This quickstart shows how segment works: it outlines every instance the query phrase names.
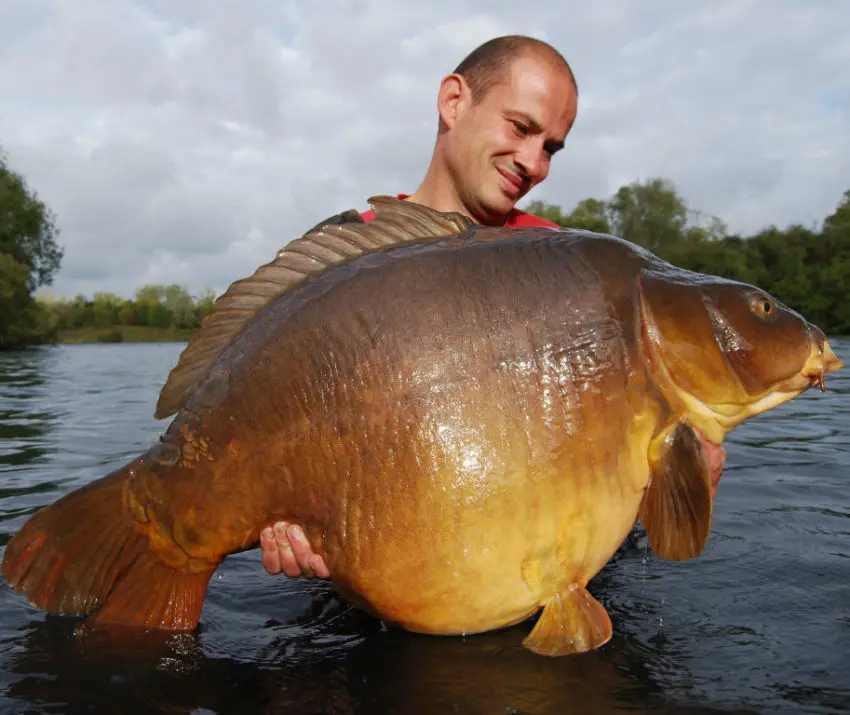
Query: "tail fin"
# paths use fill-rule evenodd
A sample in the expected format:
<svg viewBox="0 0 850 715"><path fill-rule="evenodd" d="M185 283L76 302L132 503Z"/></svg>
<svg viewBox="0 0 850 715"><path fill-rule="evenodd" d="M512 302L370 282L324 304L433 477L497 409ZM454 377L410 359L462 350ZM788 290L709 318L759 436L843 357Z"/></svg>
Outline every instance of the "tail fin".
<svg viewBox="0 0 850 715"><path fill-rule="evenodd" d="M33 515L8 544L1 569L12 589L22 593L35 605L50 612L66 615L93 615L93 623L108 623L174 630L192 630L199 620L206 588L215 566L204 570L170 567L151 549L150 526L133 520L124 498L124 488L130 476L128 466L63 497Z"/></svg>

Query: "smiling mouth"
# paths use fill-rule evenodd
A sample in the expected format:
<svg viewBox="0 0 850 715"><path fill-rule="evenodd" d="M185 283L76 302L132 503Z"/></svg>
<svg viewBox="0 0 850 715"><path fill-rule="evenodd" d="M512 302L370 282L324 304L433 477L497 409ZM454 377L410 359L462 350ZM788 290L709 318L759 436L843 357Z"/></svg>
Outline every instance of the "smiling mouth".
<svg viewBox="0 0 850 715"><path fill-rule="evenodd" d="M527 182L514 174L504 171L501 169L496 169L504 179L509 191L513 195L518 195L523 193Z"/></svg>

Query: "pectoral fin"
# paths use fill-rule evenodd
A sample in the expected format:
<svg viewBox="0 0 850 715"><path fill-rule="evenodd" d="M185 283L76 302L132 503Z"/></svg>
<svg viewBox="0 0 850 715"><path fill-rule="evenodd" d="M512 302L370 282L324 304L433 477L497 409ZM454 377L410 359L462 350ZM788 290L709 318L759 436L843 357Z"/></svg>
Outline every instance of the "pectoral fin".
<svg viewBox="0 0 850 715"><path fill-rule="evenodd" d="M698 436L691 426L679 423L670 435L663 438L651 450L657 457L650 456L651 477L640 507L639 518L647 532L649 544L657 556L671 560L682 560L697 556L703 551L709 536L712 514L711 481L710 469Z"/></svg>
<svg viewBox="0 0 850 715"><path fill-rule="evenodd" d="M540 655L557 656L581 653L597 648L605 644L612 637L612 624L606 609L582 586L575 586L565 592L556 594L545 606L533 630L523 641L523 646Z"/></svg>

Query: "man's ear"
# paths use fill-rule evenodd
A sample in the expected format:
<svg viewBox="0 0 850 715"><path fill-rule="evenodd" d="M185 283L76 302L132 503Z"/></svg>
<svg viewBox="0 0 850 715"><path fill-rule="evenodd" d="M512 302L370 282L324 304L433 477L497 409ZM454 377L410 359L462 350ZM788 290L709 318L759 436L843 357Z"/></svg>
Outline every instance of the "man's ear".
<svg viewBox="0 0 850 715"><path fill-rule="evenodd" d="M471 104L471 93L469 87L463 77L458 74L448 74L441 82L438 94L438 110L442 123L450 129L463 114Z"/></svg>

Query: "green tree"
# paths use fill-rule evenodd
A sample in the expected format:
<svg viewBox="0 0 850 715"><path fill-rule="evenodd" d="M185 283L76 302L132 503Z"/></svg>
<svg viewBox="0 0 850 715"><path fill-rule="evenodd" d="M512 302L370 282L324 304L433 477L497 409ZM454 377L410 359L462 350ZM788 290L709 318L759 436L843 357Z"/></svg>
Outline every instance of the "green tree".
<svg viewBox="0 0 850 715"><path fill-rule="evenodd" d="M524 210L534 215L562 226L567 227L567 224L563 222L566 218L561 209L558 205L548 203L540 200L536 200L529 203Z"/></svg>
<svg viewBox="0 0 850 715"><path fill-rule="evenodd" d="M36 302L32 294L40 286L50 284L61 263L63 251L56 241L58 235L53 214L28 186L22 176L9 168L5 155L0 151L0 262L0 344L0 348L17 348L52 340L55 328L49 319L53 312Z"/></svg>
<svg viewBox="0 0 850 715"><path fill-rule="evenodd" d="M758 271L754 268L747 240L737 236L728 236L717 240L707 240L687 241L669 260L676 265L695 271L749 283L758 283Z"/></svg>
<svg viewBox="0 0 850 715"><path fill-rule="evenodd" d="M90 312L89 303L85 296L81 294L77 294L69 307L69 314L68 319L69 327L77 328L82 327L89 323Z"/></svg>
<svg viewBox="0 0 850 715"><path fill-rule="evenodd" d="M529 203L524 210L528 212L566 228L574 228L603 233L610 233L610 225L606 214L607 206L605 202L594 198L583 199L569 214L564 214L559 206L538 200Z"/></svg>
<svg viewBox="0 0 850 715"><path fill-rule="evenodd" d="M215 291L211 288L206 288L201 293L197 301L198 323L199 325L205 316L211 312L215 301Z"/></svg>
<svg viewBox="0 0 850 715"><path fill-rule="evenodd" d="M135 304L136 312L138 319L138 324L141 326L147 326L152 325L151 320L151 309L153 304L145 302L141 302L137 301Z"/></svg>
<svg viewBox="0 0 850 715"><path fill-rule="evenodd" d="M63 256L63 250L57 243L58 232L55 226L55 217L50 210L27 185L23 177L9 168L5 155L0 150L0 253L11 256L17 261L26 265L29 269L28 288L31 293L40 286L51 284Z"/></svg>
<svg viewBox="0 0 850 715"><path fill-rule="evenodd" d="M612 230L608 214L608 206L606 202L595 198L586 198L578 203L571 213L565 217L565 225L572 227L600 233L610 234Z"/></svg>
<svg viewBox="0 0 850 715"><path fill-rule="evenodd" d="M50 311L35 301L31 295L29 287L31 281L29 267L9 255L0 253L0 347L7 349L18 349L33 344L48 342L54 339L56 327Z"/></svg>
<svg viewBox="0 0 850 715"><path fill-rule="evenodd" d="M684 201L677 193L671 182L658 178L652 178L643 183L637 182L620 188L608 203L608 212L610 224L614 234L640 245L664 258L673 253L684 238L688 215L688 210Z"/></svg>
<svg viewBox="0 0 850 715"><path fill-rule="evenodd" d="M171 326L173 318L172 314L168 307L162 303L156 302L158 303L152 304L149 315L149 324L156 327L167 328Z"/></svg>
<svg viewBox="0 0 850 715"><path fill-rule="evenodd" d="M115 325L119 322L119 308L122 302L121 298L114 294L102 292L97 292L94 296L92 303L92 316L94 325L98 327L109 327Z"/></svg>
<svg viewBox="0 0 850 715"><path fill-rule="evenodd" d="M850 254L845 252L826 266L819 278L817 290L813 291L812 297L814 303L811 307L811 315L807 314L814 322L830 333L845 335L850 334L850 303L847 299L847 288L850 284Z"/></svg>
<svg viewBox="0 0 850 715"><path fill-rule="evenodd" d="M165 287L157 284L146 284L146 285L138 289L135 296L137 303L146 303L151 304L158 303L164 300L165 296Z"/></svg>
<svg viewBox="0 0 850 715"><path fill-rule="evenodd" d="M199 324L193 299L184 286L173 284L165 287L165 304L171 314L173 322L173 327L180 328L196 328Z"/></svg>
<svg viewBox="0 0 850 715"><path fill-rule="evenodd" d="M165 297L165 287L158 284L147 284L136 290L135 301L135 307L139 325L146 326L168 327L170 324L170 313L168 322L163 325L164 317L162 301ZM156 309L158 305L161 309Z"/></svg>
<svg viewBox="0 0 850 715"><path fill-rule="evenodd" d="M846 241L850 239L850 190L846 190L835 212L825 219L823 227L823 234L837 237L842 235L845 239L845 251L846 249Z"/></svg>
<svg viewBox="0 0 850 715"><path fill-rule="evenodd" d="M128 300L124 300L121 305L118 312L118 322L122 325L139 325L140 323L138 311L135 302Z"/></svg>
<svg viewBox="0 0 850 715"><path fill-rule="evenodd" d="M0 343L8 347L16 347L21 344L24 338L22 331L26 329L26 322L21 319L29 309L31 300L28 286L30 278L30 271L26 265L7 254L0 254Z"/></svg>

